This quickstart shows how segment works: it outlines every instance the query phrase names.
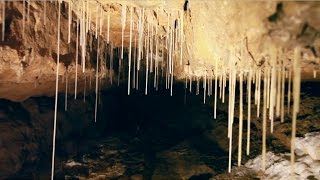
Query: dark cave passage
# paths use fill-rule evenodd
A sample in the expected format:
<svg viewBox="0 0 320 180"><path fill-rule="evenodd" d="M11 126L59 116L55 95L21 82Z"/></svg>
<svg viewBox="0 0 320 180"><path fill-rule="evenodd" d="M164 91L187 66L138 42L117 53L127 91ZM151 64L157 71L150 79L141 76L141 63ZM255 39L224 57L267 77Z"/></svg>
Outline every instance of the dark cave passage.
<svg viewBox="0 0 320 180"><path fill-rule="evenodd" d="M168 90L160 87L159 91L151 90L148 95L144 95L144 91L134 91L128 97L126 86L122 84L118 87L110 88L102 91L99 100L97 123L94 122L94 112L95 94L87 96L85 103L80 95L77 100L73 100L73 96L68 96L68 110L64 112L64 95L59 95L59 103L56 158L56 179L77 179L81 177L99 177L105 179L139 178L144 179L209 179L226 171L228 163L228 140L226 136L228 112L227 99L224 105L219 99L218 104L217 119L213 119L213 97L207 97L207 103L203 104L203 91L198 96L185 90L183 82L174 85L174 93L171 97ZM2 175L6 179L37 179L50 178L50 159L52 144L52 119L54 103L54 99L46 97L34 97L20 103L16 103L5 100L1 100L0 106L1 150L4 155L1 162ZM301 136L306 132L319 130L318 126L312 123L318 121L319 107L315 104L309 104L319 101L319 93L311 88L319 85L315 82L304 82L301 97L303 103L301 107L307 109L299 115L299 119L304 119L305 129L298 131ZM254 121L251 125L252 134L251 138L252 146L250 156L243 157L245 161L260 154L261 150L261 120L253 115ZM277 152L284 152L289 150L278 136L269 134L267 143L270 150ZM234 143L237 144L238 119L236 115L235 120L234 134L235 138ZM233 162L236 163L237 153L237 145L233 149ZM286 131L290 132L285 123L279 125L287 136ZM286 121L290 121L290 115L286 115ZM246 126L244 126L244 135L246 132ZM193 91L196 87L194 82ZM243 142L247 143L244 137Z"/></svg>

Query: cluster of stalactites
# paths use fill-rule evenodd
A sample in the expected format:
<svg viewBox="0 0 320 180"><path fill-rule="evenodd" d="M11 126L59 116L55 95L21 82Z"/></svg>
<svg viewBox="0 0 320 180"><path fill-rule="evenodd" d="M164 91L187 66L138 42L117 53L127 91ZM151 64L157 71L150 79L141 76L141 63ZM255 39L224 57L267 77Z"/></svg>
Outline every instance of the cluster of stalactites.
<svg viewBox="0 0 320 180"><path fill-rule="evenodd" d="M74 97L76 100L78 92L78 65L84 76L84 85L83 96L85 102L85 96L87 83L86 72L86 65L89 60L87 49L92 47L94 42L96 44L95 91L96 98L95 101L95 123L97 119L98 104L102 81L108 76L112 85L114 74L114 58L118 57L118 85L120 84L122 71L126 72L123 67L124 61L128 61L128 96L130 93L131 89L139 90L139 76L143 65L145 72L145 84L144 88L146 96L148 93L149 81L153 81L153 87L158 91L159 85L159 77L166 78L166 89L170 89L170 94L172 95L173 80L175 66L183 66L183 59L184 29L183 21L184 17L183 10L179 11L175 10L165 12L163 8L151 9L132 7L128 7L122 3L121 18L121 22L118 22L122 28L121 51L114 49L114 44L111 40L111 26L112 16L110 4L104 5L96 3L96 11L92 13L89 7L90 0L77 1L77 4L70 0L65 0L68 4L68 43L71 43L72 32L76 34L76 52L76 56L74 62L75 66ZM56 84L54 124L52 160L52 169L51 180L54 176L54 170L55 142L57 114L57 107L59 83L59 65L61 11L61 5L62 1L58 1L57 53ZM167 14L168 20L167 25L160 29L166 29L165 35L159 33L160 26L157 19L152 13L158 14L159 10ZM67 68L64 79L65 85L65 110L67 110L68 92L69 94L68 85L71 79ZM124 47L124 33L126 28L129 28L129 47ZM43 1L44 15L44 22L46 18L47 1ZM25 27L25 19L27 16L23 10L23 36ZM106 69L109 62L109 73L103 73L103 69ZM107 33L104 35L103 28L105 23L107 27ZM91 88L91 74L89 77L89 85ZM150 79L150 73L153 74L154 79ZM126 27L126 21L129 21L129 27ZM114 52L118 52L118 56L114 57ZM24 10L26 2L23 0ZM125 57L124 51L128 52ZM92 18L95 12L95 19ZM137 18L132 17L137 14Z"/></svg>
<svg viewBox="0 0 320 180"><path fill-rule="evenodd" d="M282 53L274 47L270 47L268 62L261 66L250 65L245 71L240 59L245 57L242 48L239 54L231 52L226 65L216 61L214 68L205 68L202 76L186 75L185 86L192 92L192 82L196 81L196 94L200 94L200 83L202 79L203 95L203 100L206 104L206 97L214 94L214 119L216 117L218 93L221 100L225 102L226 89L228 80L229 107L228 112L229 164L229 173L231 169L232 143L236 89L236 82L239 81L240 96L239 103L239 129L238 152L238 165L241 165L242 150L243 108L243 91L247 90L247 137L246 154L249 155L250 151L251 96L253 94L257 112L256 116L260 118L261 112L260 108L262 104L262 128L262 170L265 170L266 140L267 127L271 128L269 133L273 133L275 117L280 117L281 122L284 122L284 114L286 108L288 113L292 112L292 129L291 154L292 172L294 172L294 140L296 132L296 119L299 108L300 80L300 63L301 55L299 46L294 49L293 66L285 67ZM147 95L150 78L149 74L153 72L153 87L158 91L159 83L159 77L165 78L165 88L170 90L172 96L175 66L185 66L183 55L184 36L183 11L167 11L167 25L163 28L167 30L164 36L159 34L159 25L157 20L151 12L163 11L162 7L154 10L127 6L123 4L121 13L122 41L121 53L119 53L118 86L120 82L120 76L124 59L124 48L128 53L128 95L132 89L139 89L139 77L141 66L145 64L145 81L144 90ZM102 67L106 66L109 59L110 73L103 76L110 76L110 84L113 80L113 73L114 49L113 44L110 40L110 23L112 19L110 5L106 8L102 4L97 4L95 21L92 17L89 7L89 1L83 0L74 8L72 0L68 0L68 43L71 43L71 34L76 33L75 81L74 98L77 98L78 65L80 60L82 72L86 72L87 50L88 45L92 47L93 40L88 38L88 34L93 32L97 43L95 86L96 99L95 104L95 122L97 118L97 109L99 90L101 89ZM61 1L58 1L58 13L56 87L53 143L52 166L52 180L54 172L54 162L55 142L59 77L59 64L61 13ZM30 4L23 0L23 38L25 29L25 22L30 12ZM2 42L5 37L5 0L2 4ZM124 32L129 18L129 48L124 46ZM69 79L66 73L65 84L65 110L67 110L67 99ZM44 23L46 18L47 1L43 1L44 15ZM103 37L103 27L105 23L107 27L106 41ZM285 107L285 95L287 95L287 107ZM285 83L287 79L287 92L285 92ZM293 96L293 107L289 104ZM254 93L250 92L254 83ZM134 14L138 16L137 20L133 19ZM267 116L270 122L267 126ZM242 83L247 82L246 88ZM76 17L71 16L74 11ZM94 25L90 22L96 21ZM103 43L107 47L102 47ZM85 83L86 88L86 78L84 78ZM73 24L77 25L74 29ZM106 17L104 17L106 9Z"/></svg>
<svg viewBox="0 0 320 180"><path fill-rule="evenodd" d="M264 172L266 165L266 136L269 127L271 134L274 130L274 122L276 118L282 123L284 122L285 112L288 114L292 113L292 128L291 151L291 164L293 174L294 172L294 145L296 129L296 117L299 110L300 83L301 67L300 68L301 56L300 47L294 48L293 64L288 66L284 63L286 58L280 48L274 47L270 47L269 52L269 59L262 65L258 66L251 63L249 67L243 67L241 60L234 51L230 53L227 60L228 64L224 66L215 62L215 67L208 69L206 67L201 76L191 75L187 75L185 81L185 88L189 88L192 93L192 82L196 80L196 85L195 94L200 95L200 83L202 80L203 102L206 103L206 97L214 94L214 118L216 118L218 92L223 104L225 100L226 89L228 81L228 116L228 124L229 152L229 162L228 171L231 172L233 124L234 126L235 107L239 107L239 114L238 157L237 161L239 166L241 165L242 153L243 129L243 122L244 114L247 114L247 135L246 154L249 155L250 153L251 112L251 99L254 98L254 104L256 107L256 117L260 118L262 114L262 163L261 168ZM243 92L247 92L247 112L243 112L243 106L244 104L243 97ZM236 99L236 94L239 94L239 102L239 106L235 106ZM239 93L236 90L237 83L239 86ZM285 96L287 96L287 106L285 103ZM290 105L293 98L293 106ZM251 93L252 89L255 92Z"/></svg>

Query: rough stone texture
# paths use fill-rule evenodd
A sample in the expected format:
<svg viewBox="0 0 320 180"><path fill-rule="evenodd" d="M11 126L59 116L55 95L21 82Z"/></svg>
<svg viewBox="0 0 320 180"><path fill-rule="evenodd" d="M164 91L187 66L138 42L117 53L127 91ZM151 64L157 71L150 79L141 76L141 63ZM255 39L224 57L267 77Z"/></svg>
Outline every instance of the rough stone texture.
<svg viewBox="0 0 320 180"><path fill-rule="evenodd" d="M320 47L320 19L318 15L320 11L320 2L314 2L240 1L217 1L205 0L201 1L165 0L148 0L146 1L123 1L127 6L126 27L124 31L124 46L129 47L129 20L130 15L128 7L145 8L147 18L153 18L155 22L159 24L159 35L164 38L167 28L167 14L171 13L177 18L178 11L183 12L185 40L183 58L185 64L181 66L176 62L175 75L177 79L185 78L185 74L200 76L207 70L213 69L216 60L220 69L228 64L231 51L242 51L240 60L237 65L237 69L246 71L249 67L257 68L267 63L270 55L269 47L275 47L283 52L282 57L287 68L291 67L292 53L295 46L302 46L302 79L307 80L313 79L313 70L318 70ZM0 43L1 54L0 59L0 97L16 101L20 101L32 96L46 95L50 96L54 95L57 45L57 3L46 3L46 25L44 25L43 2L30 2L30 16L26 23L24 40L22 30L22 2L6 2L6 26L5 41ZM62 3L60 55L61 59L60 70L60 77L65 77L67 69L71 89L73 85L75 68L75 39L77 8L82 4L75 0ZM102 18L103 22L102 37L106 41L107 29L106 22L108 11L111 15L110 30L110 40L115 47L121 47L121 5L116 1L98 1L89 1L89 10L92 24L88 42L94 36L96 16L101 14L97 9L97 2L103 7ZM95 47L96 41L94 37L93 44L89 44L87 55L88 59L86 74L87 78L94 75ZM72 3L74 10L71 43L67 44L68 30L68 2ZM79 67L79 91L83 89L84 83L84 77ZM135 9L133 19L136 27L138 19L137 9ZM101 77L108 73L108 67L101 70ZM60 78L59 90L63 92L64 86ZM104 81L104 87L108 87L109 81ZM137 30L133 29L133 35L137 36ZM107 46L102 43L101 48Z"/></svg>
<svg viewBox="0 0 320 180"><path fill-rule="evenodd" d="M306 134L304 138L300 138L302 137L296 139L296 150L299 155L307 154L314 160L320 160L320 132L313 132L315 133L310 133Z"/></svg>
<svg viewBox="0 0 320 180"><path fill-rule="evenodd" d="M52 148L53 108L53 103L52 99L45 98L41 98L33 99L29 99L20 103L16 103L0 99L0 179L4 179L9 177L14 178L18 172L19 174L18 179L29 177L30 173L39 174L40 170L48 167L49 157ZM80 148L76 148L75 144L81 143L80 137L90 130L93 114L91 108L86 107L82 101L78 100L69 103L69 112L64 112L63 108L59 109L58 116L57 141L58 139L56 155L57 153L56 163L58 170L60 159L69 154L76 154ZM48 173L44 176L48 179ZM87 114L84 109L91 113Z"/></svg>
<svg viewBox="0 0 320 180"><path fill-rule="evenodd" d="M46 10L46 24L44 24L43 16L44 10L42 2L30 2L30 10L29 19L26 19L25 26L25 34L22 29L23 24L22 17L23 6L22 2L6 2L6 26L5 41L0 43L0 97L16 101L21 101L31 96L53 96L55 91L56 64L57 54L57 38L58 6L54 3L47 3ZM65 82L66 76L68 76L69 94L74 93L75 64L76 50L75 48L76 44L76 25L73 21L71 44L68 44L68 17L65 12L66 4L62 4L61 27L60 55L59 88L59 92L64 91L65 87ZM96 40L91 33L88 38L93 39L93 43L88 45L85 74L89 82L89 76L93 76L96 56ZM84 81L84 74L80 65L81 60L79 51L78 78L78 92L83 91ZM101 77L106 73L106 69L102 68L100 72ZM104 48L105 44L101 43L99 48Z"/></svg>

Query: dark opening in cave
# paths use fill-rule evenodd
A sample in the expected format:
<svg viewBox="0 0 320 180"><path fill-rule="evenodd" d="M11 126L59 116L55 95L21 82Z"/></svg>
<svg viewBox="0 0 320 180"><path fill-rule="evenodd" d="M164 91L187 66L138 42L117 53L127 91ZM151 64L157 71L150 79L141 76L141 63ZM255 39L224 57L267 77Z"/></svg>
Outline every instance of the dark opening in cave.
<svg viewBox="0 0 320 180"><path fill-rule="evenodd" d="M59 101L57 138L56 151L56 179L71 179L97 177L104 179L138 178L143 179L209 179L214 176L223 179L228 165L228 141L226 137L227 127L227 100L224 104L218 101L218 116L216 120L213 119L213 100L212 96L207 99L207 103L203 104L203 96L190 93L188 88L185 92L184 83L177 83L174 87L174 93L171 98L168 91L161 88L158 92L151 90L147 97L142 91L133 91L129 97L126 93L126 86L122 84L118 87L109 88L101 92L97 123L94 122L94 110L95 96L90 94L83 103L83 99L80 95L77 100L73 100L73 96L69 95L68 111L64 111L64 95L60 94ZM50 164L52 129L52 119L54 103L54 99L46 97L34 97L19 103L1 100L0 107L1 151L3 156L0 165L2 176L8 179L47 179L50 175ZM314 103L311 107L310 102L301 107L309 110L299 115L298 120L304 120L304 127L299 130L297 136L302 136L306 133L319 130L318 125L313 123L318 117L319 107ZM243 157L244 162L260 154L261 150L261 125L256 126L262 119L254 118L251 128L252 134L251 139L252 143L251 154ZM280 135L274 135L268 134L268 149L278 153L289 151ZM303 90L301 96L302 101L318 102L320 97L319 93L311 89L319 83L303 83ZM280 126L280 133L290 138L290 127L288 127L291 115L286 115L286 122ZM238 118L235 118L234 136L236 145L238 130ZM233 164L236 164L237 153L237 144L233 150ZM256 177L248 172L244 177L251 178ZM15 171L17 171L9 176L3 175ZM247 129L244 125L244 135ZM197 87L193 84L193 91ZM242 150L245 152L245 145Z"/></svg>

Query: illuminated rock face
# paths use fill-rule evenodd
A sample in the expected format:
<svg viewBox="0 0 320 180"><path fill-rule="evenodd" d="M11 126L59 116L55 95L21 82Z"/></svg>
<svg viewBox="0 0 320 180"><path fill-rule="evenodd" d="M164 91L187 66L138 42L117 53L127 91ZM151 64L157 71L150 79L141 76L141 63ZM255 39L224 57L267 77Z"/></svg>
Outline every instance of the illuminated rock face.
<svg viewBox="0 0 320 180"><path fill-rule="evenodd" d="M199 2L179 0L175 1L161 0L150 0L148 1L126 1L126 17L123 42L125 51L124 60L127 64L127 56L130 39L130 7L134 7L133 16L132 46L139 47L139 19L142 15L142 7L145 15L141 20L144 24L142 35L147 37L148 21L152 25L154 32L152 48L155 56L156 46L156 37L159 38L158 46L159 58L164 57L165 65L168 54L173 53L174 79L183 79L186 75L194 78L214 74L214 67L218 66L218 75L229 68L230 59L236 59L237 63L235 67L239 71L249 71L249 69L257 69L270 63L270 57L272 53L276 53L280 60L279 64L284 65L286 69L291 69L294 47L302 46L302 79L310 80L316 77L320 51L320 40L319 36L320 22L319 14L320 6L318 2L285 2L217 1L203 1ZM4 40L0 44L1 48L0 91L1 97L16 101L20 101L31 96L47 95L51 97L54 93L55 73L57 53L57 4L38 2L25 3L25 13L23 13L23 6L22 2L7 2L5 6L5 33ZM105 52L108 46L106 44L107 36L114 47L122 47L122 5L111 1L103 1L84 3L73 0L69 0L62 4L60 54L61 63L60 73L62 80L68 75L70 88L74 89L76 49L77 17L81 17L81 8L88 12L87 22L92 24L87 36L86 67L86 79L94 76L97 41L95 33L97 29L104 40L100 40L100 52ZM79 85L78 92L84 91L84 75L79 66L78 71ZM174 32L173 41L177 36L177 43L170 49L170 29ZM70 44L69 39L69 1L72 9ZM101 70L101 74L110 74L110 65ZM81 65L81 46L78 51L79 59L78 64ZM0 21L3 25L3 8L1 8ZM142 47L146 48L147 43L142 39ZM144 54L142 63L145 64L146 54L141 50ZM105 81L104 87L108 87L110 81ZM270 47L277 48L276 52L270 51ZM63 85L61 83L59 90L64 91ZM138 39L135 46L134 38ZM117 79L116 73L112 78ZM122 79L128 78L126 74ZM100 55L103 60L105 55ZM124 66L123 71L128 68Z"/></svg>
<svg viewBox="0 0 320 180"><path fill-rule="evenodd" d="M251 101L246 102L242 92L253 94L247 98L253 101L256 109L255 115L263 120L260 124L262 133L262 170L266 169L267 130L271 134L278 119L284 124L286 113L292 115L292 129L291 142L295 142L297 121L300 103L300 86L301 80L317 79L320 49L319 24L320 6L318 2L285 2L213 1L209 0L198 2L186 0L171 1L167 0L125 1L120 4L115 1L101 1L59 0L54 2L40 1L23 1L17 2L3 2L1 10L0 75L0 98L21 102L32 96L55 96L54 128L56 127L58 107L58 93L65 92L65 111L67 108L69 95L82 96L84 101L87 95L95 93L94 113L96 122L98 112L101 90L110 88L112 84L127 85L128 96L132 89L138 89L148 95L152 89L158 90L159 86L165 87L171 97L174 93L173 87L177 83L185 82L185 87L192 89L192 82L196 83L196 94L203 94L203 103L208 102L208 97L214 96L216 101L218 97L228 103L228 127L227 132L228 142L228 165L230 173L233 162L234 134L235 117L239 117L239 132L238 165L241 166L242 149L244 136L242 132L245 125L250 130L250 121L244 125L244 102L250 110ZM291 168L293 173L294 151L295 145L291 143ZM53 130L53 147L55 147L56 128ZM248 142L246 152L250 153L250 146ZM248 120L253 114L248 110ZM216 119L216 104L214 110L214 119ZM247 143L250 139L250 133L247 134ZM317 159L318 154L313 154Z"/></svg>

